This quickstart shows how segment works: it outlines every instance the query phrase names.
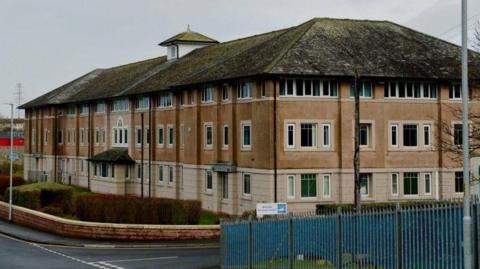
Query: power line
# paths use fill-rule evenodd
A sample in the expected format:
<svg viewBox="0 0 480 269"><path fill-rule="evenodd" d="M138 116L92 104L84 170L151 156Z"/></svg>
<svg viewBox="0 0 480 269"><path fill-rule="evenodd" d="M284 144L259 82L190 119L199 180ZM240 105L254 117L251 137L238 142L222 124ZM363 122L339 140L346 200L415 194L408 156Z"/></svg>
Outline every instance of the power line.
<svg viewBox="0 0 480 269"><path fill-rule="evenodd" d="M438 36L441 37L443 36L449 32L450 32L461 26L461 24L458 24L454 25L454 26L439 34ZM477 13L473 15L468 18L467 17L467 22L474 18L475 17L480 15L480 12Z"/></svg>
<svg viewBox="0 0 480 269"><path fill-rule="evenodd" d="M444 39L450 39L459 35L461 34L458 32L451 32L451 33L444 35ZM474 21L468 25L467 26L467 31L473 30L476 26L479 21L476 20Z"/></svg>

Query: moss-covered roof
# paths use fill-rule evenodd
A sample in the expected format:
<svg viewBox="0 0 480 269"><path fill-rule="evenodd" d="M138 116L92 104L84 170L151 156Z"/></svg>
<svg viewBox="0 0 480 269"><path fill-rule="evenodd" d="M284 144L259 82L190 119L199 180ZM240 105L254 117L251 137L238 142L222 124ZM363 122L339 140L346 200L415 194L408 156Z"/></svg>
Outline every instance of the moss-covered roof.
<svg viewBox="0 0 480 269"><path fill-rule="evenodd" d="M188 30L188 31L183 32L176 35L164 41L159 44L161 46L165 46L170 44L179 43L218 43L218 41L204 35L197 32L192 31Z"/></svg>
<svg viewBox="0 0 480 269"><path fill-rule="evenodd" d="M258 75L299 75L349 77L354 76L354 66L358 67L362 76L385 78L454 80L460 79L460 47L439 39L387 21L352 20L342 19L316 18L297 26L267 33L216 44L197 49L177 60L167 61L165 56L112 68L95 70L24 105L23 108L52 104L87 101L154 92L197 84L248 77ZM470 79L480 79L480 55L474 52L469 52Z"/></svg>
<svg viewBox="0 0 480 269"><path fill-rule="evenodd" d="M124 148L112 148L108 150L107 150L92 157L89 161L96 162L103 162L121 164L131 164L136 162L128 155L128 149Z"/></svg>

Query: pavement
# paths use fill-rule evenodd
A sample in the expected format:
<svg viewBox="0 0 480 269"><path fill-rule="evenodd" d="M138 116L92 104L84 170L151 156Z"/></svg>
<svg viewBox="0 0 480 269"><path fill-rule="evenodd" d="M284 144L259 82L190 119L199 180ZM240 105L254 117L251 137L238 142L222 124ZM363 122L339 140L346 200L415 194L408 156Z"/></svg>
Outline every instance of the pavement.
<svg viewBox="0 0 480 269"><path fill-rule="evenodd" d="M130 269L144 268L215 269L220 268L220 250L217 242L112 242L76 239L67 238L34 230L0 220L0 262L1 268L36 268L40 269L73 268Z"/></svg>
<svg viewBox="0 0 480 269"><path fill-rule="evenodd" d="M98 248L219 248L220 246L218 241L211 241L207 240L199 241L131 241L126 242L124 241L108 241L98 240L78 239L65 237L44 232L32 229L12 223L6 221L0 220L0 234L2 234L17 239L34 243L59 246L79 247Z"/></svg>

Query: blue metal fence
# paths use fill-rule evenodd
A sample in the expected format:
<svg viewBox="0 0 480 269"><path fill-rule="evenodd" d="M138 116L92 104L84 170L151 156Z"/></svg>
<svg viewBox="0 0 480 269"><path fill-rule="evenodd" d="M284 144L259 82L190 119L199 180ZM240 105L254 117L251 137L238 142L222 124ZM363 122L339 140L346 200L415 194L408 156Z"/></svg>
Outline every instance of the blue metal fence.
<svg viewBox="0 0 480 269"><path fill-rule="evenodd" d="M372 209L358 213L338 210L337 212L321 215L290 216L256 220L231 220L222 222L222 268L375 268L426 268L430 269L463 268L463 244L462 206L461 202L445 202L428 205L397 206L396 208ZM477 254L480 229L475 228L480 221L480 213L476 204L472 206L474 229L474 247ZM478 260L474 264L478 269Z"/></svg>

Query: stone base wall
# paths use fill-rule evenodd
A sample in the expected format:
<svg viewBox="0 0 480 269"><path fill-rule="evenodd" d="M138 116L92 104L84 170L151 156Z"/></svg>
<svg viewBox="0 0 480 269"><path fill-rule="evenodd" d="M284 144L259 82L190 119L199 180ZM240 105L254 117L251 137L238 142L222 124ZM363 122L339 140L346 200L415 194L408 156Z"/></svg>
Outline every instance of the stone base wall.
<svg viewBox="0 0 480 269"><path fill-rule="evenodd" d="M77 221L65 219L17 206L13 206L13 210L12 214L14 223L50 233L68 237L86 239L124 241L145 241L168 240L218 240L220 235L220 227L217 225L149 225L97 223ZM8 220L8 204L0 201L0 219Z"/></svg>

